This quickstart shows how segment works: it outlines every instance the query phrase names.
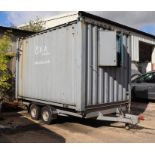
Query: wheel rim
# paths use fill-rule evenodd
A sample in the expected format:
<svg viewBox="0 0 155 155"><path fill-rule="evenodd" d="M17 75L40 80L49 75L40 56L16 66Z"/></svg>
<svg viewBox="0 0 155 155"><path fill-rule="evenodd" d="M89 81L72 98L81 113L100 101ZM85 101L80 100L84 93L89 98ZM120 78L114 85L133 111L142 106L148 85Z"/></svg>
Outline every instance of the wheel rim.
<svg viewBox="0 0 155 155"><path fill-rule="evenodd" d="M37 110L34 108L31 110L31 115L34 119L36 116Z"/></svg>
<svg viewBox="0 0 155 155"><path fill-rule="evenodd" d="M49 113L46 111L45 110L42 114L43 120L47 122L49 118Z"/></svg>

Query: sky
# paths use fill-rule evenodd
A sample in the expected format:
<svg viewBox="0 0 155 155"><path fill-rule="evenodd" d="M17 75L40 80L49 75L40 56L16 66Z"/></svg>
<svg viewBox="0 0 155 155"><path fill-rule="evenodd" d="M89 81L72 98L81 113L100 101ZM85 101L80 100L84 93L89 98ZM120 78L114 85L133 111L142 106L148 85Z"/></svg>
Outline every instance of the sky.
<svg viewBox="0 0 155 155"><path fill-rule="evenodd" d="M92 12L88 12L90 13L101 16L102 17L115 21L128 26L135 28L148 33L155 35L155 11L95 11L97 12L93 11ZM32 20L36 18L37 16L41 18L45 18L60 14L65 13L64 11L9 11L11 12L7 11L3 12L4 11L0 11L0 25L5 26L9 26L13 25L17 26L28 22L28 21L32 19Z"/></svg>

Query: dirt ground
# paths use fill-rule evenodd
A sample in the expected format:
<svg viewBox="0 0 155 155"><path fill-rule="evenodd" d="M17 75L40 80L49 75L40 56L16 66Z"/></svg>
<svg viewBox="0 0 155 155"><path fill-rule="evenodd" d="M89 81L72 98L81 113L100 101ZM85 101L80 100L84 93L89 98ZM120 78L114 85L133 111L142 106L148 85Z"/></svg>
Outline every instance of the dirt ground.
<svg viewBox="0 0 155 155"><path fill-rule="evenodd" d="M6 112L3 114L3 118L0 122L0 143L11 143L9 142L17 143L24 143L22 142L29 143L65 143L63 142L73 143L77 142L78 143L86 142L89 143L93 142L98 143L98 142L111 143L111 142L118 143L122 142L124 143L137 142L141 143L146 142L155 142L155 103L150 102L148 103L139 103L137 102L132 104L132 113L137 114L143 114L145 120L140 123L138 127L133 128L129 130L126 130L123 123L117 123L102 121L90 120L86 120L78 118L68 117L70 118L63 117L59 117L55 123L51 125L46 125L39 121L33 121L30 117L25 110L21 110L18 112Z"/></svg>

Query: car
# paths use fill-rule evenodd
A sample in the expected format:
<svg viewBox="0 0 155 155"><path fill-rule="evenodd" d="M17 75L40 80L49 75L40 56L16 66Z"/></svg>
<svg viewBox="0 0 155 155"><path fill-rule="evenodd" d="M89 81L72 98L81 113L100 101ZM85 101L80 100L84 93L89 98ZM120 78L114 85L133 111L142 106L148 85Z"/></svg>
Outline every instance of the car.
<svg viewBox="0 0 155 155"><path fill-rule="evenodd" d="M131 81L135 80L137 78L141 75L143 74L138 73L134 73L136 74L131 75Z"/></svg>
<svg viewBox="0 0 155 155"><path fill-rule="evenodd" d="M132 99L138 99L136 98L140 99L155 100L155 71L150 71L152 72L149 72L145 74L143 74L139 76L135 79L130 82L132 82L131 87Z"/></svg>

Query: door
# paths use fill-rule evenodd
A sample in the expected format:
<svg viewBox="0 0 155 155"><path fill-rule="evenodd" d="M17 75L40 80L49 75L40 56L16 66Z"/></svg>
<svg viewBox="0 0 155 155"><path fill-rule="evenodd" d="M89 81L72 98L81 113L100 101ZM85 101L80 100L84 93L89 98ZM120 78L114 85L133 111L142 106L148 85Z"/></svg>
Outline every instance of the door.
<svg viewBox="0 0 155 155"><path fill-rule="evenodd" d="M100 31L99 34L99 56L98 58L99 66L117 66L117 56L116 41L116 32L112 31Z"/></svg>

